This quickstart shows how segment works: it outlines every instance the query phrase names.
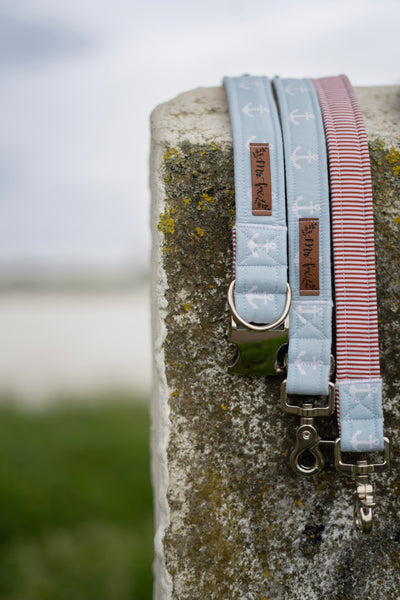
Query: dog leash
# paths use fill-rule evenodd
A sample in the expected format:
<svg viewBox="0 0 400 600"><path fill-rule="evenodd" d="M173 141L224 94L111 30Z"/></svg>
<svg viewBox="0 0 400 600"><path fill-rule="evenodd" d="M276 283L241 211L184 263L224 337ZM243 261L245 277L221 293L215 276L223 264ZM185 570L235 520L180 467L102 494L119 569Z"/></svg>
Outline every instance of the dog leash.
<svg viewBox="0 0 400 600"><path fill-rule="evenodd" d="M291 468L304 475L315 475L323 469L324 461L318 446L327 441L321 440L314 423L314 417L330 416L335 410L335 393L334 384L330 382L332 333L331 243L328 168L324 127L318 100L312 81L308 79L285 79L275 78L273 82L280 114L284 147L287 199L288 241L289 253L289 280L292 291L287 367L287 378L281 384L281 403L284 411L301 417L300 427L296 431L297 442L290 458ZM322 407L311 404L309 399L298 406L288 402L289 394L300 396L327 396L326 405ZM314 454L315 463L303 462L301 457Z"/></svg>
<svg viewBox="0 0 400 600"><path fill-rule="evenodd" d="M335 443L335 463L338 470L356 475L355 520L358 527L368 533L372 528L373 488L368 479L368 474L387 470L390 459L389 442L383 435L382 384L380 373L378 335L372 190L368 145L361 111L354 91L346 75L313 80L318 95L324 121L328 147L332 217L336 316L336 397L340 437ZM349 464L342 462L341 451L356 452L384 450L384 463L370 464L364 460Z"/></svg>
<svg viewBox="0 0 400 600"><path fill-rule="evenodd" d="M334 444L336 469L356 475L354 516L357 527L365 533L371 532L374 491L368 475L389 468L389 442L383 435L377 323L371 183L367 141L358 103L347 77L306 80L274 80L281 117L285 151L288 206L290 286L287 281L285 190L280 126L269 80L265 77L224 78L228 97L234 142L236 221L233 232L234 277L228 291L228 302L231 313L230 340L237 345L237 356L229 371L235 373L271 375L283 371L288 338L287 379L282 383L281 400L284 409L301 417L296 446L291 456L291 465L296 471L311 476L321 470L323 462L319 447L323 443ZM328 147L335 273L337 334L337 387L336 392L340 437L336 442L321 440L314 425L314 417L333 413L334 388L330 381L331 313L331 293L329 247L330 234L326 168L325 133ZM361 459L355 464L344 464L341 453L383 449L385 454L383 463L373 464ZM296 407L287 401L287 393L299 395L327 395L327 405L320 407L307 403ZM315 462L311 467L302 463L301 456L306 450L314 454ZM294 304L290 310L292 286ZM291 325L288 333L289 309Z"/></svg>
<svg viewBox="0 0 400 600"><path fill-rule="evenodd" d="M270 81L267 77L225 77L224 83L228 98L234 144L234 157L236 220L233 230L234 276L228 292L228 301L232 316L229 339L237 345L237 355L229 370L232 373L275 375L277 367L277 355L279 348L287 342L288 328L288 315L291 299L291 291L287 279L287 235L284 166L280 123Z"/></svg>

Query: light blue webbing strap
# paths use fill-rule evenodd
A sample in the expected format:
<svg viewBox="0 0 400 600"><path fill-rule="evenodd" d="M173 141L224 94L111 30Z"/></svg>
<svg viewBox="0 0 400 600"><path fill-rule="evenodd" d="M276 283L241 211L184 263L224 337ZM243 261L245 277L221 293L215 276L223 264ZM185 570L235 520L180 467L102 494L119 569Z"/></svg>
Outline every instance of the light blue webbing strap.
<svg viewBox="0 0 400 600"><path fill-rule="evenodd" d="M236 221L233 233L234 247L234 275L235 279L234 300L236 311L246 323L265 324L276 322L283 313L287 296L287 237L283 151L279 119L272 92L270 80L266 77L243 76L243 77L225 77L224 82L229 102L234 150ZM262 145L268 144L269 160L262 154L263 162L255 192L252 177L251 151L257 153L257 144ZM254 195L259 188L262 194L267 187L270 195L270 206L261 206L262 210L254 210ZM270 178L263 173L266 167L270 168ZM255 168L257 173L257 158L255 153Z"/></svg>
<svg viewBox="0 0 400 600"><path fill-rule="evenodd" d="M292 302L290 313L289 343L286 388L288 393L304 395L329 395L332 331L331 246L328 165L324 127L317 94L310 79L283 79L275 78L273 82L276 91L281 120L284 148L286 176L289 250L289 279L292 290Z"/></svg>

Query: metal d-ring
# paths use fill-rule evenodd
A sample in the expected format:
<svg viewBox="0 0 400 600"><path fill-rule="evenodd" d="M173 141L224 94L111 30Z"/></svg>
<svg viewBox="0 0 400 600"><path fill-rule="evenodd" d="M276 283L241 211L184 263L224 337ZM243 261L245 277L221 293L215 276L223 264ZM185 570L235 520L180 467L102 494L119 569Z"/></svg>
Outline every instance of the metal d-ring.
<svg viewBox="0 0 400 600"><path fill-rule="evenodd" d="M271 330L276 328L285 320L288 315L290 309L292 296L291 289L289 283L287 283L287 287L286 302L282 313L278 320L272 323L266 325L258 326L248 322L241 318L235 307L233 294L235 283L235 279L233 279L229 287L227 297L228 301L228 305L231 312L235 321L244 327L251 330L256 331L263 332Z"/></svg>

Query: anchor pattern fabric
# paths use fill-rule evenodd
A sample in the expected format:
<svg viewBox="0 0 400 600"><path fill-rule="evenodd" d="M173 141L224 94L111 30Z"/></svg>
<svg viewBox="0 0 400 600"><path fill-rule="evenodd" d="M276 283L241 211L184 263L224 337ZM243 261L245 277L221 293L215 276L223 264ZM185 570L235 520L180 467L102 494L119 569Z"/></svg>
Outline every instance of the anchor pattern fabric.
<svg viewBox="0 0 400 600"><path fill-rule="evenodd" d="M235 225L235 234L237 248L235 269L236 277L236 295L235 304L239 314L247 314L247 320L257 322L261 307L266 322L273 322L283 311L286 296L281 293L281 282L286 281L287 273L286 251L287 239L287 232L286 227L265 225L261 227L253 224L241 224Z"/></svg>
<svg viewBox="0 0 400 600"><path fill-rule="evenodd" d="M283 79L275 78L273 83L276 90L281 118L286 170L289 247L289 279L292 290L292 303L290 313L289 344L287 378L287 392L291 394L312 395L328 395L332 335L331 330L332 304L330 244L330 219L328 167L324 129L319 103L313 84L310 79ZM319 225L319 288L318 295L300 295L299 251L299 218L309 218L318 219Z"/></svg>
<svg viewBox="0 0 400 600"><path fill-rule="evenodd" d="M332 214L332 229L335 281L336 341L336 399L342 451L360 452L383 449L382 387L379 360L371 178L368 147L362 115L354 90L345 76L319 79L275 79L274 84L281 117L280 123L269 78L244 76L223 79L228 96L234 145L236 213L236 224L233 231L235 291L234 296L236 308L243 319L256 324L270 323L280 318L286 298L287 267L286 236L288 226L289 237L289 274L293 297L290 315L287 392L294 394L327 395L329 390L332 302L330 263L330 214ZM253 214L250 145L269 143L272 202L272 213ZM301 255L299 223L302 219L318 222L318 260L314 260L314 274L318 263L318 286L308 296L299 285L304 264L304 251ZM288 213L288 225L286 219L285 177L283 156L282 135L284 140Z"/></svg>
<svg viewBox="0 0 400 600"><path fill-rule="evenodd" d="M383 431L382 390L382 384L381 379L367 379L341 381L337 382L340 400L341 451L357 452L380 450L384 447Z"/></svg>
<svg viewBox="0 0 400 600"><path fill-rule="evenodd" d="M242 76L244 77L225 77L224 83L228 98L234 144L236 223L233 234L234 244L234 269L235 283L234 298L236 309L245 321L260 324L275 322L282 314L286 298L287 276L287 242L285 184L282 142L278 115L270 80L266 77ZM249 143L269 143L272 201L272 215L252 215L251 190L252 185Z"/></svg>

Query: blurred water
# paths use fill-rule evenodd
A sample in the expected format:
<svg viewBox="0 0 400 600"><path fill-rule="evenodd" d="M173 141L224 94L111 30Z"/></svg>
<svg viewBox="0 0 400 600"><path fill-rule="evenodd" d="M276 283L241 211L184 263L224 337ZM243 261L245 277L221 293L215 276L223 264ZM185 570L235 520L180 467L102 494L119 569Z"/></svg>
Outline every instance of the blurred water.
<svg viewBox="0 0 400 600"><path fill-rule="evenodd" d="M47 402L59 392L90 393L112 388L141 392L146 398L150 385L150 314L148 288L142 288L136 291L95 293L91 292L59 292L11 293L0 295L0 390L10 390L30 403L41 404Z"/></svg>

